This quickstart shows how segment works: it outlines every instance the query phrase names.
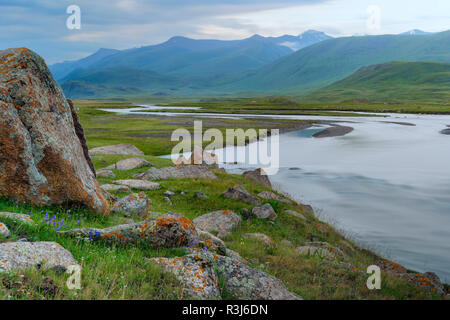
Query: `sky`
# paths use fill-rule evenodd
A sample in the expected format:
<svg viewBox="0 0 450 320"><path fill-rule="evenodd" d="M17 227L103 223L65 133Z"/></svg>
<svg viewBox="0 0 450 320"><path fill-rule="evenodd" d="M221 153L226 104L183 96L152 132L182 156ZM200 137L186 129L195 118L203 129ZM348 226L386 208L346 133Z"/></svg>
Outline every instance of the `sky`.
<svg viewBox="0 0 450 320"><path fill-rule="evenodd" d="M227 0L30 0L0 0L0 49L15 47L28 47L44 57L48 64L85 57L101 48L123 49L161 43L173 36L184 36L197 39L241 39L257 34L265 36L296 35L310 29L322 31L336 37L369 34L394 34L416 29L432 32L450 30L450 0L444 0ZM67 8L73 4L80 8L80 29L68 29L67 20L73 12L67 13Z"/></svg>

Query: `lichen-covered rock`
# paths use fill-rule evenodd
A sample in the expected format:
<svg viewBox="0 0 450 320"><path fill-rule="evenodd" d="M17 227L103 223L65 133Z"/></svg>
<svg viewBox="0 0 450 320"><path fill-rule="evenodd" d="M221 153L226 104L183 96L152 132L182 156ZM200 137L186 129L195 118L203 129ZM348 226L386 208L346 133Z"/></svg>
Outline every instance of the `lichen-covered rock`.
<svg viewBox="0 0 450 320"><path fill-rule="evenodd" d="M101 187L102 190L107 191L127 192L129 192L132 190L127 186L123 185L109 184L102 184Z"/></svg>
<svg viewBox="0 0 450 320"><path fill-rule="evenodd" d="M254 207L252 210L252 214L258 218L261 219L265 219L274 220L277 218L277 214L269 203L266 203L266 204L259 206Z"/></svg>
<svg viewBox="0 0 450 320"><path fill-rule="evenodd" d="M0 243L0 272L9 271L24 270L36 267L47 269L53 269L65 271L70 265L77 265L76 261L70 252L57 243L53 242L9 242L7 243Z"/></svg>
<svg viewBox="0 0 450 320"><path fill-rule="evenodd" d="M12 220L16 222L25 223L23 224L33 225L34 223L34 222L27 214L23 214L7 212L0 212L0 219L2 218L6 218Z"/></svg>
<svg viewBox="0 0 450 320"><path fill-rule="evenodd" d="M225 256L200 251L183 257L173 258L154 258L149 260L162 266L166 271L174 273L181 282L189 296L201 299L221 299L221 289L218 280L220 276L223 279L226 291L236 299L257 300L298 300L302 298L289 291L280 280L264 272L254 269L239 261Z"/></svg>
<svg viewBox="0 0 450 320"><path fill-rule="evenodd" d="M9 237L10 233L10 232L7 226L4 224L0 222L0 236L5 237Z"/></svg>
<svg viewBox="0 0 450 320"><path fill-rule="evenodd" d="M151 166L152 164L144 159L137 157L133 158L132 158L121 160L114 164L110 166L109 166L105 168L110 170L113 169L124 171L131 170L144 167L147 166Z"/></svg>
<svg viewBox="0 0 450 320"><path fill-rule="evenodd" d="M110 178L115 178L115 175L113 171L108 169L101 169L97 171L97 177Z"/></svg>
<svg viewBox="0 0 450 320"><path fill-rule="evenodd" d="M217 237L221 238L230 234L230 232L240 226L242 218L231 210L221 210L205 214L194 219L193 222L197 228L209 232L217 232Z"/></svg>
<svg viewBox="0 0 450 320"><path fill-rule="evenodd" d="M112 155L110 154L117 155L132 155L141 156L145 154L135 146L130 144L123 143L121 144L106 146L104 146L91 149L89 152L92 155Z"/></svg>
<svg viewBox="0 0 450 320"><path fill-rule="evenodd" d="M150 204L152 203L145 193L142 192L137 194L131 194L124 197L115 203L112 208L112 211L117 213L120 212L124 213L125 216L130 216L135 215L141 218L146 218L148 213Z"/></svg>
<svg viewBox="0 0 450 320"><path fill-rule="evenodd" d="M198 235L194 224L188 218L175 214L167 213L167 214L136 223L119 225L103 229L91 228L76 229L67 231L62 231L61 233L81 237L95 241L104 241L108 243L136 243L142 241L147 243L154 248L159 248L163 247L167 248L186 247L194 243L198 242Z"/></svg>
<svg viewBox="0 0 450 320"><path fill-rule="evenodd" d="M118 184L127 186L133 189L150 191L148 190L157 190L161 188L161 185L158 183L150 181L140 180L130 179L128 180L117 180L113 181L113 182Z"/></svg>
<svg viewBox="0 0 450 320"><path fill-rule="evenodd" d="M226 246L225 244L222 240L208 232L197 228L198 236L200 242L202 242L207 249L213 248L216 252L222 255L226 255Z"/></svg>
<svg viewBox="0 0 450 320"><path fill-rule="evenodd" d="M181 155L175 160L173 160L173 164L176 166L180 166L189 164L190 163L188 159L185 159L187 158L183 155Z"/></svg>
<svg viewBox="0 0 450 320"><path fill-rule="evenodd" d="M277 195L277 194L274 193L269 191L264 191L260 193L257 196L264 199L273 200L279 201L288 204L292 204L292 201L289 200Z"/></svg>
<svg viewBox="0 0 450 320"><path fill-rule="evenodd" d="M285 210L286 213L292 216L294 216L306 221L307 219L304 215L296 211L290 210Z"/></svg>
<svg viewBox="0 0 450 320"><path fill-rule="evenodd" d="M259 204L260 200L256 197L252 196L243 186L237 185L236 186L229 188L223 195L224 197L241 201L251 204Z"/></svg>
<svg viewBox="0 0 450 320"><path fill-rule="evenodd" d="M266 173L262 168L257 168L259 169L244 172L243 175L245 177L248 179L255 181L263 185L271 188L272 186L270 181Z"/></svg>
<svg viewBox="0 0 450 320"><path fill-rule="evenodd" d="M242 236L245 238L256 239L261 241L267 246L274 246L275 244L271 238L264 234L260 233L247 233Z"/></svg>
<svg viewBox="0 0 450 320"><path fill-rule="evenodd" d="M43 59L27 48L0 50L0 195L39 206L48 205L58 205L64 203L79 203L103 215L109 214L109 206L103 194L84 154L80 140L75 130L71 109L60 87L52 77Z"/></svg>
<svg viewBox="0 0 450 320"><path fill-rule="evenodd" d="M169 167L157 168L152 167L144 173L135 175L135 177L139 179L150 180L163 180L177 178L196 178L217 179L216 175L206 166L201 166L189 165L187 166L173 166Z"/></svg>
<svg viewBox="0 0 450 320"><path fill-rule="evenodd" d="M438 295L442 296L445 295L444 287L439 278L436 274L432 272L418 273L411 273L403 266L395 262L388 260L384 259L380 259L375 262L375 265L379 266L382 271L387 273L396 278L406 280L410 283L419 287L433 292Z"/></svg>
<svg viewBox="0 0 450 320"><path fill-rule="evenodd" d="M150 262L158 264L167 272L173 273L182 284L187 295L185 298L203 299L210 300L221 300L221 293L218 276L210 265L210 262L195 255L189 255L184 257L168 258L155 258L149 259Z"/></svg>

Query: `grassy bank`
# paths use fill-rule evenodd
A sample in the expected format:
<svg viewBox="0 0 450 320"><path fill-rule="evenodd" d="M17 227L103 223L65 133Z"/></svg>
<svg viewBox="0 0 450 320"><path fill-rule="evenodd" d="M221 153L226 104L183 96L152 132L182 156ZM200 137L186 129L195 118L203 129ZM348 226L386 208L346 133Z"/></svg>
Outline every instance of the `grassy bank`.
<svg viewBox="0 0 450 320"><path fill-rule="evenodd" d="M368 290L366 284L367 276L365 270L379 258L377 254L356 245L351 239L347 239L332 226L322 222L313 214L297 203L289 204L274 200L262 200L271 204L278 216L274 222L254 218L247 213L253 207L249 204L222 197L223 192L234 185L242 185L253 195L271 189L238 175L228 174L220 170L213 169L218 179L171 179L160 181L162 189L145 192L152 201L150 210L163 213L170 211L180 213L191 219L216 210L232 210L243 217L242 226L225 239L226 246L247 259L250 266L280 278L289 289L306 299L440 299L433 293L408 282L383 273L381 290ZM187 248L165 249L155 250L143 244L133 245L109 245L99 242L71 238L57 233L57 229L64 230L81 227L105 227L139 220L114 213L109 217L98 217L82 208L47 207L39 208L0 198L0 210L28 214L36 222L36 226L27 226L4 220L10 229L11 235L9 239L0 238L0 242L18 240L25 237L29 241L55 241L71 252L82 267L82 290L69 290L66 285L68 274L39 270L31 270L8 274L0 272L0 299L187 299L177 279L148 262L147 258L181 256L187 253ZM127 106L102 102L77 102L80 118L85 129L89 147L127 142L134 144L146 153L145 158L158 168L172 164L167 160L155 156L169 152L172 144L169 139L172 130L181 126L192 129L192 118L180 117L161 117L119 116L99 111L98 107ZM231 127L277 128L310 125L306 122L253 120L208 119L204 127L219 127L223 129ZM345 263L337 263L315 256L301 256L295 248L309 241L326 242L341 249L345 255ZM94 156L93 161L97 170L128 157L124 156ZM258 240L245 238L245 233L264 233L273 240L275 246L267 246ZM113 170L117 179L132 178L134 174L144 172L146 168L127 171ZM171 205L163 199L166 189L175 192ZM306 220L287 214L286 209L294 210L303 214ZM195 191L203 192L209 198L201 199L194 196ZM99 178L100 183L111 183L113 178ZM46 217L54 217L55 223L47 223ZM126 193L120 193L116 196L122 197Z"/></svg>

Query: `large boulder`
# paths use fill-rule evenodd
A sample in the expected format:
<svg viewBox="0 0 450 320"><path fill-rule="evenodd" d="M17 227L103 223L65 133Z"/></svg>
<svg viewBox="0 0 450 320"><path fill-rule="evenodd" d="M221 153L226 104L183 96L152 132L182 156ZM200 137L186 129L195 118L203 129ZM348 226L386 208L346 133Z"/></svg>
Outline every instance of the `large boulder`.
<svg viewBox="0 0 450 320"><path fill-rule="evenodd" d="M248 265L238 260L228 257L201 251L183 257L171 258L157 258L149 259L151 262L159 265L165 270L174 274L180 281L189 297L200 299L221 299L221 293L224 290L230 294L236 299L255 300L300 300L302 298L288 290L280 280L262 271L250 268ZM218 281L221 277L223 281L222 284Z"/></svg>
<svg viewBox="0 0 450 320"><path fill-rule="evenodd" d="M91 149L89 152L92 155L133 155L140 156L145 154L135 146L130 144L123 143L121 144L106 146L104 146Z"/></svg>
<svg viewBox="0 0 450 320"><path fill-rule="evenodd" d="M190 220L185 217L170 213L154 218L148 219L138 223L124 224L102 229L90 228L75 229L61 232L70 235L89 239L93 241L103 241L109 243L130 243L145 242L155 248L167 248L186 247L194 243L198 242L198 235L195 226Z"/></svg>
<svg viewBox="0 0 450 320"><path fill-rule="evenodd" d="M262 168L257 168L259 169L244 172L243 175L245 177L248 179L252 180L259 183L263 185L271 188L272 186L267 174Z"/></svg>
<svg viewBox="0 0 450 320"><path fill-rule="evenodd" d="M238 200L246 203L253 204L259 204L260 200L256 197L251 195L243 186L237 185L230 188L224 192L223 196L227 198L232 199Z"/></svg>
<svg viewBox="0 0 450 320"><path fill-rule="evenodd" d="M73 265L77 265L76 261L70 252L57 243L53 242L9 242L7 243L0 243L0 272L6 272L29 269L34 267L48 269L61 270L63 271Z"/></svg>
<svg viewBox="0 0 450 320"><path fill-rule="evenodd" d="M27 202L37 205L81 204L103 215L109 214L109 207L90 166L90 160L85 156L80 138L77 134L71 108L59 86L53 78L42 58L25 48L0 51L0 195L22 202Z"/></svg>
<svg viewBox="0 0 450 320"><path fill-rule="evenodd" d="M232 230L237 228L241 223L242 218L231 210L220 210L205 214L194 219L193 222L197 228L209 232L217 232L217 237L221 238L225 236L229 235Z"/></svg>

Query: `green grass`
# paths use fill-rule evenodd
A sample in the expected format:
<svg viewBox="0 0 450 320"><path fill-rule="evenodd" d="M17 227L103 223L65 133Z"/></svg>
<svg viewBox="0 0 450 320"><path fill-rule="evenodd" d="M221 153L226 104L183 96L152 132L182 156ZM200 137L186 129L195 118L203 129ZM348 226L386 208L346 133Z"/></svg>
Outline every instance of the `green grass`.
<svg viewBox="0 0 450 320"><path fill-rule="evenodd" d="M305 99L312 101L341 101L356 100L376 102L410 102L408 103L421 102L435 103L444 102L450 102L450 63L422 62L392 62L383 64L364 67L348 77L305 97Z"/></svg>
<svg viewBox="0 0 450 320"><path fill-rule="evenodd" d="M281 279L289 289L307 299L420 299L439 298L402 280L397 280L387 275L383 276L382 290L369 291L366 287L367 276L364 271L378 258L377 254L362 249L349 239L296 204L291 205L276 201L262 201L271 203L278 215L274 223L253 218L246 213L253 207L249 204L222 197L223 192L233 185L242 185L253 195L270 189L238 175L228 174L220 170L214 170L218 179L172 179L161 181L162 189L145 192L153 202L149 210L164 213L168 211L181 213L190 219L217 210L230 209L244 218L241 227L224 240L228 248L236 251L248 260L250 266L264 271ZM69 275L47 270L27 270L9 274L0 273L0 299L187 299L174 275L165 273L158 267L149 263L147 258L182 256L188 251L184 248L155 250L142 243L131 245L112 245L72 238L56 232L55 228L44 221L44 215L54 216L57 221L64 219L64 230L79 227L105 227L139 220L135 217L128 218L118 213L113 213L108 217L101 217L82 208L67 208L63 206L39 208L2 198L0 202L0 211L28 213L35 222L35 226L27 226L3 219L11 231L10 239L0 239L0 243L26 238L30 241L55 241L71 252L82 267L82 290L69 290L65 284ZM176 125L166 123L192 119L169 118L144 119L121 117L97 111L99 106L125 107L127 103L93 102L76 102L90 147L114 143L128 142L136 145L147 154L143 157L157 167L170 165L170 161L154 156L166 152L170 145L167 138L127 136L129 130L144 132L170 132ZM312 240L325 241L344 250L349 264L356 269L351 269L324 261L316 256L299 256L294 248ZM92 157L97 170L127 157L116 155ZM275 242L275 247L268 247L258 240L245 238L244 233L265 233ZM113 170L117 179L132 178L134 174L144 172L147 167L124 172ZM263 122L220 121L224 127L231 125L267 125ZM287 215L284 209L292 209L304 214L308 221ZM175 191L176 195L171 198L173 206L164 201L165 190ZM226 291L221 277L223 299L233 299L233 293ZM208 199L199 199L194 195L197 190L207 195ZM110 183L113 179L99 178L99 183ZM291 240L292 246L284 245L283 240ZM324 226L329 230L325 233L319 230ZM279 122L272 122L273 127L280 126ZM120 197L126 193L115 194ZM180 195L181 190L187 195Z"/></svg>

